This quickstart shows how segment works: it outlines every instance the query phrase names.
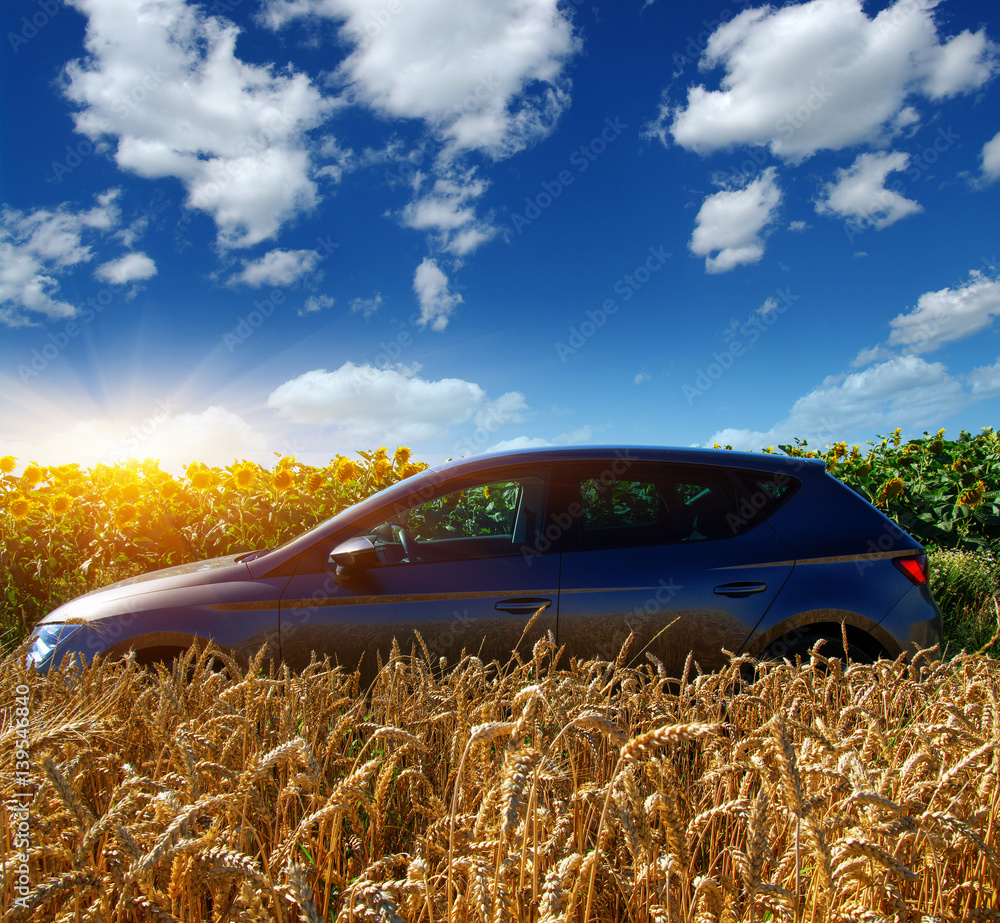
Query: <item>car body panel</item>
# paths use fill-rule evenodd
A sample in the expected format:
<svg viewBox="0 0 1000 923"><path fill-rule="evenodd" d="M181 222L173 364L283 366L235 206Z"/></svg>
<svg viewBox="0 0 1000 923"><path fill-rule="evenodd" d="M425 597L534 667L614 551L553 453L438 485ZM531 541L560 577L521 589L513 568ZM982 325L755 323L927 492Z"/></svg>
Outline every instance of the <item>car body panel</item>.
<svg viewBox="0 0 1000 923"><path fill-rule="evenodd" d="M754 532L715 542L685 545L673 544L613 550L563 552L558 635L570 655L614 659L630 631L636 634L632 653L647 652L661 660L670 675L678 674L690 650L703 667L710 670L725 661L721 650L738 651L773 601L794 567L783 545L765 525Z"/></svg>
<svg viewBox="0 0 1000 923"><path fill-rule="evenodd" d="M363 578L339 583L330 574L294 576L290 581L281 603L281 647L283 659L294 667L307 663L312 650L335 651L340 662L353 668L364 656L369 666L378 652L385 659L394 636L405 653L416 643L418 630L436 666L441 656L454 665L464 649L486 661L507 660L522 637L525 626L537 608L545 607L533 627L532 640L549 629L555 634L558 597L558 555L540 556L529 569L520 557L501 557L472 561L390 565L371 569Z"/></svg>
<svg viewBox="0 0 1000 923"><path fill-rule="evenodd" d="M54 611L50 617L55 621L83 621L80 630L71 635L53 652L52 661L59 664L66 655L89 662L98 654L121 655L133 648L141 655L181 650L194 644L213 641L245 663L264 645L270 658L278 659L278 601L288 577L251 580L244 568L242 580L176 587L176 575L146 581L142 585L144 592L137 595L122 595L118 584L106 594L97 593L76 599Z"/></svg>

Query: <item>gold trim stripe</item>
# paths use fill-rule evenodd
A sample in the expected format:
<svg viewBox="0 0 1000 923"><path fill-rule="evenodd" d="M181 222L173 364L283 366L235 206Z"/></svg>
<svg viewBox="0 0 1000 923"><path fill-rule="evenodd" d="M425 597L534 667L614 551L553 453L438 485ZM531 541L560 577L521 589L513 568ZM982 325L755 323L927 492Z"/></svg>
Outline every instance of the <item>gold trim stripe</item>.
<svg viewBox="0 0 1000 923"><path fill-rule="evenodd" d="M349 605L359 605L409 603L433 601L450 601L466 599L482 599L495 598L499 601L505 600L512 601L520 597L530 598L549 596L555 598L559 592L555 590L515 590L513 591L481 591L411 594L392 594L369 596L356 596L290 599L281 601L281 609L314 608ZM525 603L526 608L531 603Z"/></svg>

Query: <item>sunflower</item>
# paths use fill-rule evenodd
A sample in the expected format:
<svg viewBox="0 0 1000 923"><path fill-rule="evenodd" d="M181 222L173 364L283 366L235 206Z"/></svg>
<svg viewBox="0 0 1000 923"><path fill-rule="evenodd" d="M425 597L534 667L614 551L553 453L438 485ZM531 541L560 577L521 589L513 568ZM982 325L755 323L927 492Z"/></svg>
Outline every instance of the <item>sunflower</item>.
<svg viewBox="0 0 1000 923"><path fill-rule="evenodd" d="M414 475L423 470L425 466L422 464L409 463L404 466L401 472L401 477L405 479Z"/></svg>
<svg viewBox="0 0 1000 923"><path fill-rule="evenodd" d="M22 520L26 519L31 509L31 503L25 498L17 498L11 503L10 510L15 520Z"/></svg>
<svg viewBox="0 0 1000 923"><path fill-rule="evenodd" d="M896 497L903 493L905 485L902 479L897 477L892 479L886 483L882 490L881 499L891 499Z"/></svg>
<svg viewBox="0 0 1000 923"><path fill-rule="evenodd" d="M16 464L16 457L9 455L0 457L0 473L6 474L12 472Z"/></svg>
<svg viewBox="0 0 1000 923"><path fill-rule="evenodd" d="M60 515L64 514L70 510L73 504L72 498L64 493L56 496L51 500L50 507L52 513L56 515Z"/></svg>
<svg viewBox="0 0 1000 923"><path fill-rule="evenodd" d="M372 461L371 470L373 475L377 481L382 481L388 472L390 466L388 460L382 457L377 457Z"/></svg>
<svg viewBox="0 0 1000 923"><path fill-rule="evenodd" d="M235 469L233 475L236 486L242 489L249 488L253 483L256 477L256 470L252 464L245 462Z"/></svg>
<svg viewBox="0 0 1000 923"><path fill-rule="evenodd" d="M210 486L214 480L211 470L204 465L192 464L187 470L187 477L192 486L198 490L202 490Z"/></svg>
<svg viewBox="0 0 1000 923"><path fill-rule="evenodd" d="M336 472L339 480L344 484L354 480L356 473L356 466L350 459L344 458L338 463Z"/></svg>
<svg viewBox="0 0 1000 923"><path fill-rule="evenodd" d="M322 474L318 472L315 472L309 476L307 482L307 487L310 492L315 492L325 485L325 479Z"/></svg>
<svg viewBox="0 0 1000 923"><path fill-rule="evenodd" d="M163 482L159 489L159 493L163 498L168 499L179 491L179 485L171 479Z"/></svg>
<svg viewBox="0 0 1000 923"><path fill-rule="evenodd" d="M287 490L294 485L295 479L293 472L286 468L279 468L274 474L273 480L274 486L277 490L282 491Z"/></svg>
<svg viewBox="0 0 1000 923"><path fill-rule="evenodd" d="M21 477L22 482L29 488L41 481L44 475L43 469L35 465L28 465L23 471Z"/></svg>
<svg viewBox="0 0 1000 923"><path fill-rule="evenodd" d="M398 446L393 456L394 464L397 466L403 466L408 463L412 455L412 451L409 447L403 446Z"/></svg>
<svg viewBox="0 0 1000 923"><path fill-rule="evenodd" d="M958 499L958 504L967 507L974 508L980 505L984 501L986 489L983 480L978 480L974 485L962 493Z"/></svg>
<svg viewBox="0 0 1000 923"><path fill-rule="evenodd" d="M142 493L139 485L133 482L128 484L122 488L121 494L123 499L128 502L133 503L137 502L140 498Z"/></svg>
<svg viewBox="0 0 1000 923"><path fill-rule="evenodd" d="M123 503L116 509L116 523L120 526L124 526L136 520L136 510L134 505L130 503Z"/></svg>

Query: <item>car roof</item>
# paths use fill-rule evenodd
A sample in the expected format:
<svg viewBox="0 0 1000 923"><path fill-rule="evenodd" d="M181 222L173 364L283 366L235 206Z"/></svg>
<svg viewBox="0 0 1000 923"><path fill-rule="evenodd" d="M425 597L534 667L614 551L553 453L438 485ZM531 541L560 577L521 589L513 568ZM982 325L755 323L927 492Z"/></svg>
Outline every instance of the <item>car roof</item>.
<svg viewBox="0 0 1000 923"><path fill-rule="evenodd" d="M649 461L707 465L737 468L747 468L789 474L808 469L818 472L825 470L826 464L823 459L798 457L766 453L755 453L721 449L692 447L596 445L559 447L549 446L505 450L451 460L430 469L435 472L452 474L463 468L470 471L510 464L529 463L540 464L573 461Z"/></svg>

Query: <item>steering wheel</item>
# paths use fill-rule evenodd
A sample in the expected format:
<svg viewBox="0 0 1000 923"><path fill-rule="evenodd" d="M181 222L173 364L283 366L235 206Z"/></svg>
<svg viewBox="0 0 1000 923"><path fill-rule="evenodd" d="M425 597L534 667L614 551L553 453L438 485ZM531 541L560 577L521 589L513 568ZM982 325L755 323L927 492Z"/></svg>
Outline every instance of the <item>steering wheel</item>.
<svg viewBox="0 0 1000 923"><path fill-rule="evenodd" d="M418 544L405 527L399 527L397 534L398 539L409 562L413 563L419 561L420 557L418 553Z"/></svg>

